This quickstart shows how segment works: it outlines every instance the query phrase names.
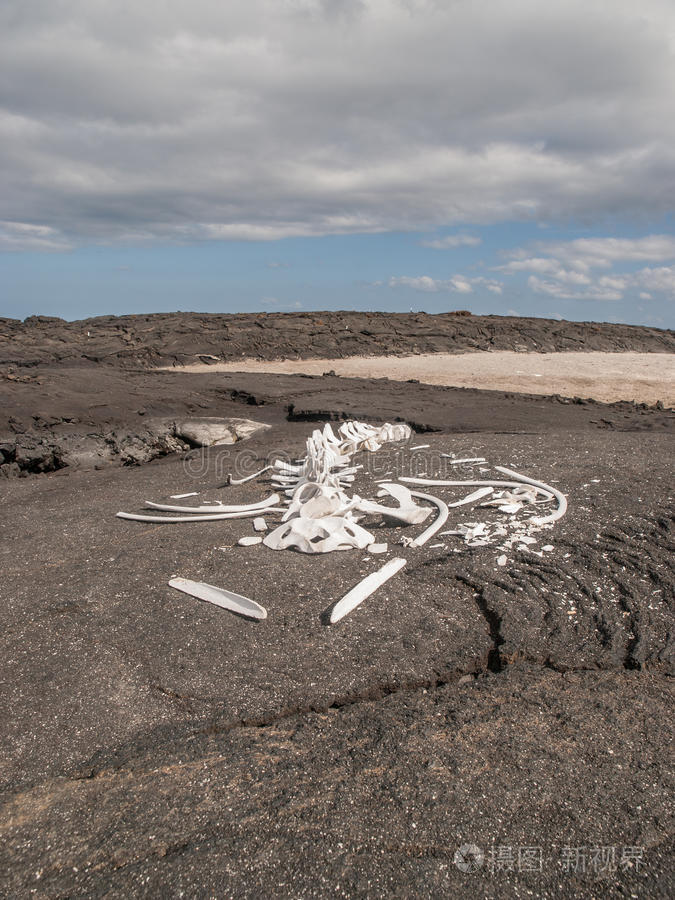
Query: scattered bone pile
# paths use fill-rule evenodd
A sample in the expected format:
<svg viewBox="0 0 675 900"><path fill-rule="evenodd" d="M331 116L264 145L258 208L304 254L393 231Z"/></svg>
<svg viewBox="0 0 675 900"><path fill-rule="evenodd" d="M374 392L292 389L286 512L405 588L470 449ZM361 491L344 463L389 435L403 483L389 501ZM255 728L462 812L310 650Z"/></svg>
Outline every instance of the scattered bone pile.
<svg viewBox="0 0 675 900"><path fill-rule="evenodd" d="M399 543L408 548L421 547L435 535L459 537L468 548L496 544L501 551L519 550L541 554L554 548L549 544L536 551L534 534L548 528L566 513L566 497L554 487L499 466L494 468L510 480L438 480L403 476L398 481L417 486L478 488L451 504L432 494L410 489L405 484L380 481L377 496L395 503L381 503L348 493L362 465L354 465L351 458L359 451L376 452L384 443L408 440L412 434L409 425L400 424L378 426L352 421L341 424L337 436L328 423L313 432L307 441L305 457L293 464L279 459L253 475L230 484L241 484L271 470L271 482L277 492L254 504L226 506L221 503L202 506L177 506L145 502L151 509L180 515L146 515L118 513L120 518L156 522L192 522L251 517L256 535L243 536L238 542L245 547L261 543L274 551L292 549L309 554L355 549L386 554L389 545L376 543L374 535L359 523L367 517L377 516L391 523L417 525L426 522L435 506L437 516L417 537L402 536ZM266 618L266 609L253 601L218 587L176 578L169 583L179 590L253 618ZM401 569L408 561L394 557L358 584L333 607L329 621L338 621ZM495 508L502 514L498 522L460 522L453 529L441 532L453 508L478 503L482 507ZM518 512L554 502L558 505L541 515L518 519ZM263 514L282 516L281 522L263 537L259 534L269 530ZM486 461L482 458L450 459L450 465L472 465ZM508 558L503 552L496 564L505 565ZM432 505L422 507L416 500Z"/></svg>

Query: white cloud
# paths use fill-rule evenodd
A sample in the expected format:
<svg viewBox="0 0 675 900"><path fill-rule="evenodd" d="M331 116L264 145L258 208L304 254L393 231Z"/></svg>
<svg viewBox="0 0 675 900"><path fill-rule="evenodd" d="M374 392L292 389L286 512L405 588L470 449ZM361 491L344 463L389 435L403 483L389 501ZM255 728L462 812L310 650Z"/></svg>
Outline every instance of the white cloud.
<svg viewBox="0 0 675 900"><path fill-rule="evenodd" d="M48 226L22 222L0 221L0 250L11 251L49 251L56 252L71 249L72 245L58 230Z"/></svg>
<svg viewBox="0 0 675 900"><path fill-rule="evenodd" d="M449 235L442 238L424 241L420 242L422 246L437 249L449 249L464 246L479 246L482 242L482 238L476 235L461 233L453 235Z"/></svg>
<svg viewBox="0 0 675 900"><path fill-rule="evenodd" d="M391 277L388 282L388 286L393 288L398 287L408 287L418 291L431 292L437 292L444 289L448 282L434 279L429 276L420 276L416 277L402 276L397 277Z"/></svg>
<svg viewBox="0 0 675 900"><path fill-rule="evenodd" d="M211 0L93 3L89 0L5 0L0 6L0 56L4 70L0 122L0 218L52 229L56 243L161 240L271 240L291 236L464 226L515 220L657 216L670 210L675 192L675 6L665 0L548 0L493 4L487 17L483 4L429 0ZM580 246L579 259L612 260L613 248ZM651 255L632 258L659 262Z"/></svg>
<svg viewBox="0 0 675 900"><path fill-rule="evenodd" d="M644 268L633 275L633 282L648 291L663 292L675 297L675 265L670 267Z"/></svg>
<svg viewBox="0 0 675 900"><path fill-rule="evenodd" d="M669 297L675 298L675 266L670 267L644 268L640 271L614 276L603 276L589 282L584 290L575 290L561 280L544 280L535 275L531 275L528 280L528 285L535 293L546 294L564 299L587 300L622 300L626 291L637 289L648 289L639 291L639 299L652 299L652 292L662 293Z"/></svg>
<svg viewBox="0 0 675 900"><path fill-rule="evenodd" d="M675 259L675 236L663 234L657 234L635 239L611 238L583 238L561 243L542 243L537 246L549 255L575 268L586 270L595 267L609 267L614 264L623 262L644 261L654 262Z"/></svg>
<svg viewBox="0 0 675 900"><path fill-rule="evenodd" d="M620 300L624 297L621 291L607 286L591 286L587 290L577 291L562 283L551 281L545 281L532 274L528 280L528 285L533 292L556 297L562 299L589 300L604 300L609 301Z"/></svg>
<svg viewBox="0 0 675 900"><path fill-rule="evenodd" d="M405 287L424 292L434 293L443 291L467 294L472 293L476 287L482 287L491 292L498 294L502 293L502 283L494 279L489 279L482 276L471 278L460 275L454 275L448 279L436 279L425 275L416 277L402 276L392 276L387 283L390 288Z"/></svg>
<svg viewBox="0 0 675 900"><path fill-rule="evenodd" d="M529 272L528 285L535 293L576 300L622 300L626 291L644 288L647 292L639 294L642 299L650 299L650 290L675 296L675 267L644 268L640 271L616 272L599 275L593 269L606 270L618 265L633 263L640 260L661 261L675 259L675 236L659 234L632 239L602 238L586 238L565 242L536 244L537 253L546 255L532 256L529 248L519 248L509 254L513 259L495 269L509 275L521 272Z"/></svg>

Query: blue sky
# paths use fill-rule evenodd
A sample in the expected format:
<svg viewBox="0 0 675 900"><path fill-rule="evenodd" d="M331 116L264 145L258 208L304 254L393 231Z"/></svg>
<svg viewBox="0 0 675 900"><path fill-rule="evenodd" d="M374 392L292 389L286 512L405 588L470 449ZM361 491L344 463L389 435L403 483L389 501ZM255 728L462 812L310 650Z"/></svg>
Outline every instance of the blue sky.
<svg viewBox="0 0 675 900"><path fill-rule="evenodd" d="M664 0L570 0L491 2L416 0L216 0L126 2L7 0L0 9L0 315L19 318L38 313L73 319L100 314L186 310L221 312L298 309L449 310L675 326L675 5Z"/></svg>

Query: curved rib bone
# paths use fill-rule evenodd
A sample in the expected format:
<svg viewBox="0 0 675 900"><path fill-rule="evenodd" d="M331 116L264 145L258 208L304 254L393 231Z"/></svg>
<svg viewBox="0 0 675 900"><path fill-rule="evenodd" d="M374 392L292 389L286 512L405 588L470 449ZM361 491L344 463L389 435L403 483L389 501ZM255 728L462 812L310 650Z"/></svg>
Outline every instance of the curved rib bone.
<svg viewBox="0 0 675 900"><path fill-rule="evenodd" d="M244 511L227 513L172 516L155 516L118 512L116 516L123 519L157 523L168 523L201 522L228 519L242 518L254 516L260 511L260 507ZM281 507L267 507L266 513L286 511Z"/></svg>
<svg viewBox="0 0 675 900"><path fill-rule="evenodd" d="M522 487L523 481L479 480L442 480L428 479L405 476L400 476L399 481L407 483L428 486L471 486L508 487L515 488ZM555 495L553 488L545 486L540 482L535 483L530 481L539 493L546 495L551 500ZM499 467L494 467L503 472L508 472L511 470L506 470Z"/></svg>
<svg viewBox="0 0 675 900"><path fill-rule="evenodd" d="M227 484L232 486L239 485L243 484L256 478L273 467L271 465L267 465L260 470L250 475L240 479L233 479L230 473L227 477Z"/></svg>
<svg viewBox="0 0 675 900"><path fill-rule="evenodd" d="M195 507L160 504L149 501L145 501L146 506L162 511L193 513L223 513L242 512L250 510L261 510L276 505L280 499L279 495L275 493L263 500L252 504L245 504L228 506L224 505L210 505Z"/></svg>
<svg viewBox="0 0 675 900"><path fill-rule="evenodd" d="M432 503L437 506L439 513L434 522L420 535L407 545L413 547L418 547L424 544L444 525L448 518L449 514L449 510L447 504L442 500L434 496L428 494L412 491L411 496L419 498Z"/></svg>
<svg viewBox="0 0 675 900"><path fill-rule="evenodd" d="M369 575L353 588L340 600L336 604L330 614L330 623L334 624L350 612L407 564L404 558L394 558L388 562L377 571Z"/></svg>

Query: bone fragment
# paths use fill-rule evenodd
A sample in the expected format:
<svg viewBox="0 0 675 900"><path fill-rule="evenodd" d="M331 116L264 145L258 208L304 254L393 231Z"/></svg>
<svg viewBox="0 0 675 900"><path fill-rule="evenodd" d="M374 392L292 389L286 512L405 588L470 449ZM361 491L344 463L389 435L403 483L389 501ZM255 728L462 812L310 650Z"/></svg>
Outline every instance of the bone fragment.
<svg viewBox="0 0 675 900"><path fill-rule="evenodd" d="M554 495L558 503L558 508L553 512L547 516L539 517L535 517L531 520L533 524L541 525L556 521L564 516L567 509L567 500L564 494L555 488L543 482L529 478L509 469L500 466L496 466L497 471L515 478L520 481L533 486L540 491L545 491Z"/></svg>
<svg viewBox="0 0 675 900"><path fill-rule="evenodd" d="M453 508L474 502L492 493L494 489L491 487L482 487L458 501L448 504L449 508Z"/></svg>
<svg viewBox="0 0 675 900"><path fill-rule="evenodd" d="M191 581L183 578L175 578L170 581L169 585L189 595L251 618L263 620L267 617L267 610L257 603L243 596L209 584Z"/></svg>
<svg viewBox="0 0 675 900"><path fill-rule="evenodd" d="M334 607L330 616L330 621L332 625L341 619L355 608L407 564L404 558L394 558L386 563L377 571L369 575L347 593Z"/></svg>

